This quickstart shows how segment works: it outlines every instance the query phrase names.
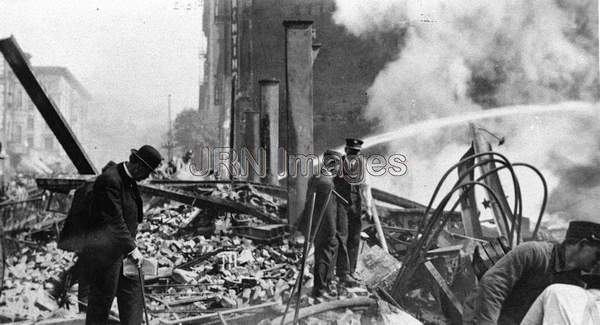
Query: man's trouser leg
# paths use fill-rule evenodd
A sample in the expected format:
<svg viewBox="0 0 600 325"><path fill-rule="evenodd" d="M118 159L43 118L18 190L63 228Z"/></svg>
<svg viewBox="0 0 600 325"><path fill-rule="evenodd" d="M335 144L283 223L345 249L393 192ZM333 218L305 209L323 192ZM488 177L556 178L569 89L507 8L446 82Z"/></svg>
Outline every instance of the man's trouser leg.
<svg viewBox="0 0 600 325"><path fill-rule="evenodd" d="M122 260L119 258L109 263L104 263L100 265L94 263L93 257L86 257L84 262L87 267L87 277L90 289L88 299L88 306L86 310L86 325L93 324L107 324L109 312L116 293L119 282Z"/></svg>
<svg viewBox="0 0 600 325"><path fill-rule="evenodd" d="M349 254L347 245L348 235L348 207L341 203L338 203L337 206L337 221L336 219L338 245L336 263L336 272L338 277L344 275L349 274L350 272Z"/></svg>
<svg viewBox="0 0 600 325"><path fill-rule="evenodd" d="M331 214L325 213L323 219L321 227L315 238L315 247L314 284L315 292L319 290L328 290L328 284L332 279L331 277L333 272L335 255L338 245L336 235L336 216Z"/></svg>
<svg viewBox="0 0 600 325"><path fill-rule="evenodd" d="M354 273L356 270L357 261L359 253L360 244L361 238L360 234L361 234L362 227L360 209L356 210L357 209L350 209L347 215L348 233L347 244L349 271L350 273Z"/></svg>
<svg viewBox="0 0 600 325"><path fill-rule="evenodd" d="M138 276L129 278L122 275L122 267L121 269L119 283L116 294L119 312L120 323L123 324L140 325L143 321L143 307L144 301L141 292L141 285Z"/></svg>
<svg viewBox="0 0 600 325"><path fill-rule="evenodd" d="M94 266L89 269L88 278L90 282L90 290L88 300L88 306L86 312L86 324L106 324L108 321L108 317L113 300L116 296L119 309L120 324L133 324L138 325L142 323L143 307L142 303L141 288L138 278L126 278L122 273L122 258L118 258L113 262L103 265Z"/></svg>
<svg viewBox="0 0 600 325"><path fill-rule="evenodd" d="M82 257L80 256L77 261L74 267L75 275L76 280L78 284L78 289L77 298L80 303L78 303L78 308L79 312L86 312L86 306L88 302L88 298L90 289L89 285L88 274L89 273L86 269Z"/></svg>

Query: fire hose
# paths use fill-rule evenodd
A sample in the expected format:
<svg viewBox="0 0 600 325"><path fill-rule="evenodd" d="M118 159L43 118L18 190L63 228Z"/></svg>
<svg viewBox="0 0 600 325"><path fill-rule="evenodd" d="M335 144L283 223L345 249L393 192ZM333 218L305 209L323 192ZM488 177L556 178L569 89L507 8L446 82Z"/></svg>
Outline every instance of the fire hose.
<svg viewBox="0 0 600 325"><path fill-rule="evenodd" d="M411 253L407 254L405 261L398 277L399 281L395 284L395 290L403 290L406 283L415 272L424 251L426 252L434 243L434 241L442 230L448 219L444 214L444 209L455 192L460 189L466 188L450 210L451 213L456 209L462 198L472 190L475 185L483 186L493 198L496 203L500 202L497 195L490 187L485 184L477 182L493 173L506 168L510 171L513 181L515 194L514 213L514 221L511 228L509 226L505 211L500 210L506 229L510 229L509 237L510 241L516 236L517 244L520 240L522 212L522 198L518 179L513 168L515 166L526 167L534 171L541 180L544 190L544 196L539 214L533 234L535 238L541 222L547 201L547 184L542 174L537 168L525 163L519 163L511 164L505 156L495 152L484 152L482 153L474 154L464 158L447 170L437 185L426 209L423 221L421 222L419 234L421 235L412 246ZM444 181L453 169L470 160L485 155L498 155L502 160L492 158L480 161L469 168L460 175L458 180L450 192L446 194L435 210L431 213L431 217L427 218ZM491 162L497 162L503 165L493 169L478 177L476 181L461 184L461 181L468 177L475 168Z"/></svg>

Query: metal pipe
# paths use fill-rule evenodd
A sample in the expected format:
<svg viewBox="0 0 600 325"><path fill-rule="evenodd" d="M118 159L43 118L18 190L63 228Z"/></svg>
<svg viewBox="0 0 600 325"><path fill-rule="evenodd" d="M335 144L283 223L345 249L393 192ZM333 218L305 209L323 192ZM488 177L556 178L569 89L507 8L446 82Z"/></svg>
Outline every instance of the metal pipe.
<svg viewBox="0 0 600 325"><path fill-rule="evenodd" d="M294 285L291 290L281 322L281 325L283 325L285 321L285 318L289 310L292 298L296 290L301 291L302 282L304 269L306 260L306 256L309 250L309 246L311 241L312 224L314 213L316 198L316 192L312 195L310 212L308 220L308 226L306 232L306 236L305 241L303 247L303 253L301 263L301 267L297 277ZM297 294L297 302L295 310L299 308L301 294ZM295 313L297 316L297 311Z"/></svg>
<svg viewBox="0 0 600 325"><path fill-rule="evenodd" d="M444 226L447 218L444 218L444 209L450 200L454 193L466 187L473 188L476 184L487 190L493 200L498 202L498 196L491 187L486 184L476 181L474 182L466 182L454 187L442 200L438 206L434 211L432 216L429 220L428 225L424 228L428 230L421 232L422 236L412 245L411 252L407 254L393 286L395 298L400 299L405 292L406 285L413 275L416 269L416 266L420 264L419 260L421 251L427 251L431 245L433 239L437 238ZM459 204L460 198L458 199L450 211L454 211ZM461 197L466 195L470 190L465 190L460 195ZM434 230L433 228L436 223L439 226ZM434 231L432 236L430 233Z"/></svg>
<svg viewBox="0 0 600 325"><path fill-rule="evenodd" d="M302 284L302 280L304 276L304 272L306 264L307 254L308 254L312 236L312 225L315 208L316 196L316 192L312 194L311 207L311 211L309 216L307 232L307 237L305 241L301 264L300 271L298 276L300 280L298 283L296 299L296 303L293 324L297 324L299 311L301 302ZM318 233L321 220L319 218L319 222L317 228L317 232L314 234ZM325 211L327 207L327 202L323 207L323 211Z"/></svg>
<svg viewBox="0 0 600 325"><path fill-rule="evenodd" d="M274 185L279 185L278 174L279 127L279 90L280 84L279 80L273 79L264 79L259 81L260 89L260 107L261 125L260 129L261 135L261 147L266 150L267 160L267 175L264 179L265 182Z"/></svg>
<svg viewBox="0 0 600 325"><path fill-rule="evenodd" d="M464 158L460 161L451 166L445 173L440 180L437 185L426 209L424 214L425 216L419 226L420 230L424 229L427 220L427 216L432 207L434 201L445 180L450 173L456 168L467 161L471 159L488 155L490 156L495 155L501 158L508 167L509 170L513 179L513 183L515 184L515 211L518 211L518 206L517 206L519 194L518 180L516 179L516 175L507 158L503 155L496 152L490 151L480 152ZM484 161L480 161L466 171L464 172L469 172L475 167L487 163L489 159ZM462 178L459 176L459 180ZM494 161L498 161L497 159ZM466 174L462 175L465 176Z"/></svg>

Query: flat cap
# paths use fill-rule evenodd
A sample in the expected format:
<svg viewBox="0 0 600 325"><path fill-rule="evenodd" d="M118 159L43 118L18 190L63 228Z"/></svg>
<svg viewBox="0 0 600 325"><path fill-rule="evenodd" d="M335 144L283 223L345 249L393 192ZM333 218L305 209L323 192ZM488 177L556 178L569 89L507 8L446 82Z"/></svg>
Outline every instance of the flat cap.
<svg viewBox="0 0 600 325"><path fill-rule="evenodd" d="M566 234L565 239L573 239L578 240L585 239L592 240L600 242L600 224L598 223L586 221L571 221L567 230Z"/></svg>
<svg viewBox="0 0 600 325"><path fill-rule="evenodd" d="M353 138L347 138L345 139L346 143L346 148L348 148L356 150L361 150L363 142L362 140Z"/></svg>

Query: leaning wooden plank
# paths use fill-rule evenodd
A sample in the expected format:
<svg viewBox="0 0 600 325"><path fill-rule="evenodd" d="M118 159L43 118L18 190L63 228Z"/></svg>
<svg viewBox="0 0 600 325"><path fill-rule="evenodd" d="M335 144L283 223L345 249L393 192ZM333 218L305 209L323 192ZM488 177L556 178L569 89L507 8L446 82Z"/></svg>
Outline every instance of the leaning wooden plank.
<svg viewBox="0 0 600 325"><path fill-rule="evenodd" d="M372 205L372 216L375 227L377 232L378 238L384 251L389 254L389 250L388 247L379 217L376 205Z"/></svg>
<svg viewBox="0 0 600 325"><path fill-rule="evenodd" d="M459 198L459 200L462 212L462 221L465 231L465 235L481 239L483 238L481 224L479 218L480 211L478 211L475 191L471 188L462 188L459 193L463 194ZM464 174L474 165L475 159L473 158L466 161L458 166L458 174L459 176ZM471 170L467 177L463 178L460 182L461 185L474 180L474 170ZM472 144L468 151L461 157L461 161L475 153L473 145ZM463 192L468 191L468 194Z"/></svg>
<svg viewBox="0 0 600 325"><path fill-rule="evenodd" d="M28 63L23 52L13 36L0 40L0 50L16 76L27 93L67 154L80 174L96 174L97 171L92 162L86 153L65 119L60 112L57 106L46 93L34 75L31 68Z"/></svg>
<svg viewBox="0 0 600 325"><path fill-rule="evenodd" d="M138 185L140 191L147 194L159 196L175 201L200 208L215 208L235 212L247 214L257 217L266 222L273 223L282 223L281 219L265 212L260 209L234 201L218 197L214 197L205 195L198 195L194 193L190 193L183 191L179 191L161 188L157 186L149 185Z"/></svg>
<svg viewBox="0 0 600 325"><path fill-rule="evenodd" d="M365 297L358 297L356 298L347 299L341 300L337 300L323 303L300 309L298 319L301 319L328 311L343 308L348 308L369 306L373 306L377 304L377 300L371 298ZM294 319L294 312L292 311L286 315L284 324L292 323ZM272 325L280 325L281 323L282 315L270 321Z"/></svg>
<svg viewBox="0 0 600 325"><path fill-rule="evenodd" d="M426 206L416 202L397 196L393 194L376 188L372 188L371 190L373 198L376 200L405 208L421 209L425 209Z"/></svg>
<svg viewBox="0 0 600 325"><path fill-rule="evenodd" d="M452 292L444 278L430 261L425 261L424 265L429 274L441 290L442 293L449 302L452 308L452 315L450 315L452 319L452 323L462 323L463 308L461 304Z"/></svg>

